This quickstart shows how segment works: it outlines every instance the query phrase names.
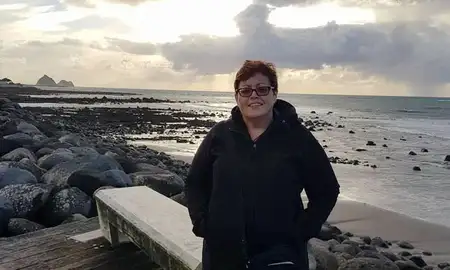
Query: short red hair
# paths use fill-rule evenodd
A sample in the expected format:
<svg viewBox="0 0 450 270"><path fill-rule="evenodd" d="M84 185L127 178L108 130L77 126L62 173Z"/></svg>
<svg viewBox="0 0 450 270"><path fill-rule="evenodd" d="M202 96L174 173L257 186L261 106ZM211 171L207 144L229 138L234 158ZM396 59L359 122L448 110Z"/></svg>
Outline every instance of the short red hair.
<svg viewBox="0 0 450 270"><path fill-rule="evenodd" d="M258 60L246 60L237 73L234 83L234 88L236 92L240 82L245 81L256 74L256 73L260 73L268 78L271 85L274 89L273 90L275 93L278 92L278 82L276 68L272 63Z"/></svg>

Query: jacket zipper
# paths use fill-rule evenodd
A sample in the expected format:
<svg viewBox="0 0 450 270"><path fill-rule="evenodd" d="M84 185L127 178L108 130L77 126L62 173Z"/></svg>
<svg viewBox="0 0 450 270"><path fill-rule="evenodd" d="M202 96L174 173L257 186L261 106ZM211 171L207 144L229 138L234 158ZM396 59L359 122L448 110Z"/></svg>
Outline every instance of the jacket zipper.
<svg viewBox="0 0 450 270"><path fill-rule="evenodd" d="M247 243L246 239L247 231L247 225L245 211L245 199L243 186L243 182L240 186L241 199L242 203L242 219L243 225L241 235L241 247L245 262L245 267L249 269L249 260L250 260L247 249ZM245 137L245 139L250 141L252 144L253 151L252 152L250 158L253 159L253 152L256 148L256 142L252 140L251 139L248 135L241 131L236 129L230 128L230 131L234 132L241 135ZM252 217L254 220L254 206L252 205L251 207Z"/></svg>

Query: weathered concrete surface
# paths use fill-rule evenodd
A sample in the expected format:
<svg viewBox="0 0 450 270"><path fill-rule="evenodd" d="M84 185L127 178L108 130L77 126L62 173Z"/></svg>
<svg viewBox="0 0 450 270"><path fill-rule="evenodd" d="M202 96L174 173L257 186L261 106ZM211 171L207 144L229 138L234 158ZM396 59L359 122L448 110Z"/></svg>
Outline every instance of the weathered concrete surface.
<svg viewBox="0 0 450 270"><path fill-rule="evenodd" d="M148 254L151 259L162 267L168 269L186 270L201 269L201 259L202 239L195 236L191 230L191 223L187 208L146 186L136 186L136 187L101 189L94 194L99 214L100 226L106 238L114 245L123 241L118 237L125 234L133 242Z"/></svg>

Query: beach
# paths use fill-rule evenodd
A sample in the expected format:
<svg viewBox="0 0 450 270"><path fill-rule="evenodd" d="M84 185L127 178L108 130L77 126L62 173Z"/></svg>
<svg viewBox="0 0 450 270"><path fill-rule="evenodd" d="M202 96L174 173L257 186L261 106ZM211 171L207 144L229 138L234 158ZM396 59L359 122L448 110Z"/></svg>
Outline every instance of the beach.
<svg viewBox="0 0 450 270"><path fill-rule="evenodd" d="M400 256L398 260L413 261L418 266L422 260L436 267L450 261L450 201L447 195L450 189L450 164L445 160L450 151L450 113L450 102L446 99L377 98L359 97L324 97L285 95L282 98L294 104L305 126L310 129L327 152L341 186L341 195L323 231L334 231L329 235L321 235L321 239L340 259L343 253L352 253L363 248L376 247ZM67 175L63 181L54 174L49 174L53 165L38 161L46 154L70 160L81 151L79 141L65 134L81 134L89 148L119 160L120 166L126 173L118 172L118 165L107 160L108 168L118 175L119 183L107 183L121 186L143 184L158 188L149 175L158 172L152 165L169 172L174 177L162 179L171 187L159 190L168 196L182 203L182 180L186 175L190 161L203 137L215 123L228 117L233 101L230 93L182 91L158 91L75 88L51 88L37 91L30 89L21 93L16 89L2 94L26 110L21 117L29 115L40 130L51 129L44 135L54 137L60 142L47 143L46 148L54 148L49 152L41 153L42 144L29 156L41 170L44 163L48 170L36 171L35 167L26 167L45 180L75 183L88 196L93 187L78 182L87 175L95 179L100 179L100 175L92 174ZM398 241L405 241L415 247L411 249L398 247ZM78 196L84 205L89 204L89 197ZM47 226L63 222L59 218ZM361 242L364 236L370 237L370 241ZM88 211L83 215L90 216L95 214ZM84 156L93 157L83 151ZM349 252L348 246L355 248ZM411 254L400 253L406 251Z"/></svg>
<svg viewBox="0 0 450 270"><path fill-rule="evenodd" d="M424 256L425 261L430 264L437 264L450 261L450 227L444 226L408 216L400 213L380 208L366 203L360 202L344 197L340 196L337 203L327 221L333 225L344 231L351 232L356 235L361 236L378 236L385 240L392 241L398 241L403 240L411 243L415 248L409 251L413 254L422 254L424 250L431 252L434 256ZM185 156L178 155L173 157L188 162L192 162L192 156L183 155ZM342 179L338 176L346 169L339 165L334 167L338 179ZM402 248L394 247L390 249L397 253L402 251ZM163 151L164 147L159 147L158 150ZM307 197L305 197L304 204L306 205L307 201Z"/></svg>

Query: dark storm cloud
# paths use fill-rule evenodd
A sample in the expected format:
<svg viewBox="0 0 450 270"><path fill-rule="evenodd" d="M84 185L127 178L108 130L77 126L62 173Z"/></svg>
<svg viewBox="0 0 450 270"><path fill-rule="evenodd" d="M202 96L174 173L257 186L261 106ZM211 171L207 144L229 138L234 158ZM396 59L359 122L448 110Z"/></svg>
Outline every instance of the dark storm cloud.
<svg viewBox="0 0 450 270"><path fill-rule="evenodd" d="M378 75L393 81L404 82L414 85L427 85L432 86L444 84L450 81L450 38L449 33L429 25L424 21L404 23L396 23L353 25L338 25L332 22L323 27L304 29L289 29L277 28L267 22L269 11L265 5L253 4L236 16L236 23L240 31L241 36L230 38L211 38L207 36L197 35L184 36L179 42L162 45L160 49L163 55L174 64L174 68L195 70L200 74L223 73L234 72L244 59L263 59L274 62L279 68L300 69L320 69L325 65L334 67L345 66L360 72L364 75Z"/></svg>

